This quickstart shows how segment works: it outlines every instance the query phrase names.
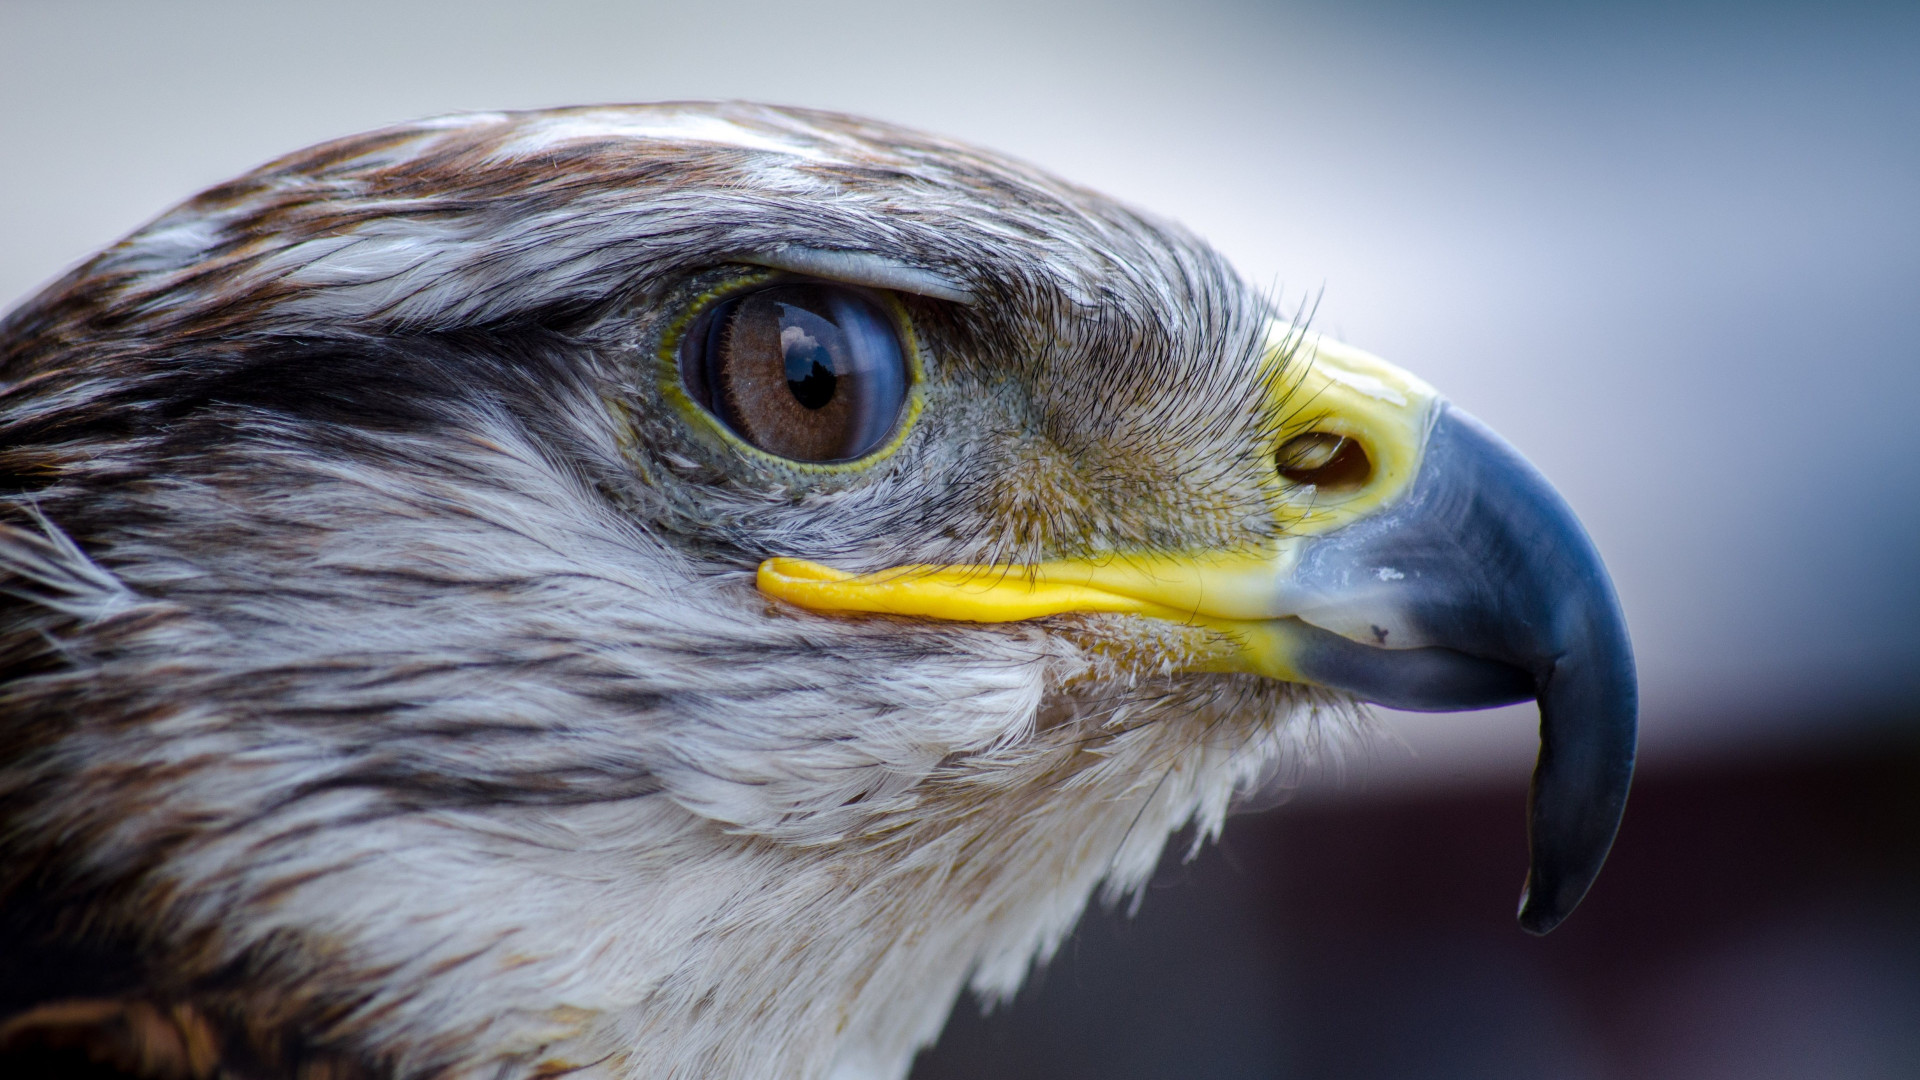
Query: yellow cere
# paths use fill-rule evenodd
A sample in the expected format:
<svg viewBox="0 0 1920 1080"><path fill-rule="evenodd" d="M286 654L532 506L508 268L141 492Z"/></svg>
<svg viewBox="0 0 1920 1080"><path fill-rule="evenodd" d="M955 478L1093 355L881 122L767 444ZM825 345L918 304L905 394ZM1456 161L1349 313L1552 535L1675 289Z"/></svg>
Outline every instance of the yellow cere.
<svg viewBox="0 0 1920 1080"><path fill-rule="evenodd" d="M1287 437L1312 430L1357 440L1374 467L1360 488L1334 496L1276 480L1276 512L1286 532L1264 548L1236 551L1113 554L1024 565L910 565L857 575L798 558L769 558L758 569L757 586L765 594L814 611L897 615L970 622L1009 622L1075 612L1134 614L1220 629L1239 640L1241 655L1228 667L1291 679L1290 651L1295 632L1287 584L1306 540L1390 505L1413 481L1441 398L1425 382L1367 353L1292 327L1275 325L1269 333L1269 355L1275 363L1292 348L1293 360L1272 401Z"/></svg>
<svg viewBox="0 0 1920 1080"><path fill-rule="evenodd" d="M1275 361L1291 346L1295 351L1289 374L1278 383L1272 407L1286 419L1286 434L1313 431L1348 437L1359 442L1373 465L1373 477L1357 491L1338 495L1281 484L1278 496L1283 505L1289 535L1320 534L1372 513L1399 497L1417 474L1423 450L1442 399L1436 390L1418 377L1371 354L1325 337L1278 323L1269 328L1268 349Z"/></svg>

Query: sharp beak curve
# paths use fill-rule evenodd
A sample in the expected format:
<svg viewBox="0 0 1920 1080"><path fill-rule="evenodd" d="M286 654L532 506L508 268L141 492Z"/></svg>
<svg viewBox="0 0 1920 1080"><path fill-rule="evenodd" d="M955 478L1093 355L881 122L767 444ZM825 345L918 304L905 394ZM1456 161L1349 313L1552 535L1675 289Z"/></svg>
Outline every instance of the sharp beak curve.
<svg viewBox="0 0 1920 1080"><path fill-rule="evenodd" d="M1017 566L912 566L856 576L797 559L769 559L758 571L761 591L810 609L998 622L1072 612L1121 612L1209 626L1231 638L1238 651L1206 666L1325 686L1389 707L1427 711L1473 710L1535 698L1541 711L1541 743L1529 803L1530 870L1518 913L1523 929L1544 935L1576 906L1602 867L1621 818L1634 766L1638 691L1630 645L1609 575L1581 524L1550 484L1511 446L1409 374L1354 349L1289 331L1286 348L1309 359L1290 396L1309 390L1317 408L1309 466L1327 463L1329 439L1352 440L1366 469L1358 481L1350 466L1327 472L1344 486L1282 485L1275 500L1290 525L1285 536L1259 551L1128 555ZM1284 445L1280 473L1311 480L1318 474L1290 470Z"/></svg>
<svg viewBox="0 0 1920 1080"><path fill-rule="evenodd" d="M1536 697L1541 712L1541 744L1529 802L1531 867L1518 916L1526 930L1542 935L1558 924L1584 896L1608 853L1625 805L1636 754L1637 686L1631 648L1611 581L1590 539L1558 493L1520 454L1468 414L1443 404L1427 442L1419 475L1403 499L1384 511L1317 538L1304 552L1293 576L1301 592L1328 599L1316 612L1329 625L1305 630L1293 660L1307 679L1392 707L1428 711L1468 710ZM1356 630L1390 640L1397 633L1413 648L1357 647L1349 636Z"/></svg>

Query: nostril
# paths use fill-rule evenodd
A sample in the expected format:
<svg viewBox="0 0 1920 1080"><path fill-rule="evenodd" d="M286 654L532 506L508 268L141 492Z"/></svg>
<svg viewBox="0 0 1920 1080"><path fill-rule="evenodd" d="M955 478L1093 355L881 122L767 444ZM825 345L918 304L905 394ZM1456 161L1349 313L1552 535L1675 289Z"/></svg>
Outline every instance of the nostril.
<svg viewBox="0 0 1920 1080"><path fill-rule="evenodd" d="M1350 491L1360 488L1371 478L1372 464L1364 449L1356 439L1325 432L1309 432L1289 438L1276 453L1277 468L1282 477L1294 483L1313 486L1325 491Z"/></svg>

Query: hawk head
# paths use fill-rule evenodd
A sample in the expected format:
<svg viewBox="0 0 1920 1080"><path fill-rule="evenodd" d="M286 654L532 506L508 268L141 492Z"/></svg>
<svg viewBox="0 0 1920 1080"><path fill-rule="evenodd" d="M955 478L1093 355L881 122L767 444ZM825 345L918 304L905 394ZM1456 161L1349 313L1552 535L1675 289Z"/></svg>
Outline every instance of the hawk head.
<svg viewBox="0 0 1920 1080"><path fill-rule="evenodd" d="M1446 711L1538 697L1543 716L1522 924L1544 933L1580 899L1611 843L1632 769L1635 683L1623 623L1595 550L1553 490L1510 448L1411 374L1291 324L1204 244L1175 227L996 155L868 120L746 105L668 105L461 116L388 129L299 152L197 197L84 264L0 325L0 911L7 933L0 1041L22 1054L81 1053L140 1076L901 1076L964 986L1004 996L1062 939L1095 889L1116 897L1141 884L1174 829L1216 834L1234 796L1357 731L1360 701Z"/></svg>

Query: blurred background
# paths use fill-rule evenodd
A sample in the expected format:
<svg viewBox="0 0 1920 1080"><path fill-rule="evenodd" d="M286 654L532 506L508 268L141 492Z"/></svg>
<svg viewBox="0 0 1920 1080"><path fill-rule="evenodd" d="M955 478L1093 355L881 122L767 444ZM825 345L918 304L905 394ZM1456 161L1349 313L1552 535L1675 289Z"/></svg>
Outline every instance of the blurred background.
<svg viewBox="0 0 1920 1080"><path fill-rule="evenodd" d="M739 97L865 113L995 147L1189 225L1320 328L1417 371L1506 435L1558 482L1610 561L1634 635L1643 677L1643 765L1612 863L1579 913L1547 940L1525 937L1511 919L1525 864L1522 815L1536 722L1529 706L1461 716L1386 716L1391 735L1365 757L1322 769L1278 808L1234 819L1221 846L1165 866L1134 917L1097 911L1016 1002L986 1017L968 1000L915 1077L1920 1077L1920 298L1920 5L1247 3L770 3L165 3L0 1L0 302L11 303L184 196L303 144L429 113L611 101Z"/></svg>

